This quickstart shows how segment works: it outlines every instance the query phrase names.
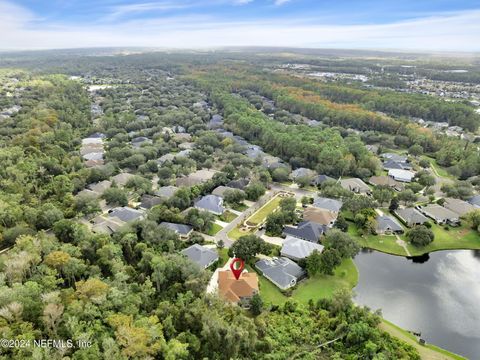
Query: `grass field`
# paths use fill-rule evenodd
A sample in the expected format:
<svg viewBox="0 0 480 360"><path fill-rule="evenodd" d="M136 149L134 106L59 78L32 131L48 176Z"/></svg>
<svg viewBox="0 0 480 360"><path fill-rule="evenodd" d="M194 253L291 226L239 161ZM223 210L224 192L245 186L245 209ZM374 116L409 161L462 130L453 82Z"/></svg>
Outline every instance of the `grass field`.
<svg viewBox="0 0 480 360"><path fill-rule="evenodd" d="M240 204L232 206L232 210L233 208L234 210L242 212L246 210L247 208L248 210L248 206L246 204L242 203L243 204Z"/></svg>
<svg viewBox="0 0 480 360"><path fill-rule="evenodd" d="M420 158L428 160L430 162L430 166L436 171L439 176L446 178L455 179L455 177L448 173L447 170L446 170L437 163L436 159L433 158L425 155L421 156L422 157Z"/></svg>
<svg viewBox="0 0 480 360"><path fill-rule="evenodd" d="M213 236L219 232L222 228L221 226L213 222L209 229L207 233L205 234L212 236Z"/></svg>
<svg viewBox="0 0 480 360"><path fill-rule="evenodd" d="M289 300L293 300L306 305L311 298L314 302L322 298L330 298L336 290L344 287L351 289L358 283L358 272L352 259L348 259L343 261L341 265L336 269L333 276L321 275L306 279L301 281L293 292L291 297L286 296L272 283L264 277L259 275L260 294L265 303L280 305Z"/></svg>
<svg viewBox="0 0 480 360"><path fill-rule="evenodd" d="M282 198L278 196L276 196L257 211L249 218L247 220L248 224L255 226L261 224L269 214L273 212L279 205Z"/></svg>
<svg viewBox="0 0 480 360"><path fill-rule="evenodd" d="M418 343L416 337L412 334L388 321L383 319L380 327L382 330L416 348L420 355L423 360L465 360L466 358L452 353L448 351L431 344L422 345Z"/></svg>
<svg viewBox="0 0 480 360"><path fill-rule="evenodd" d="M235 240L236 240L242 236L251 234L249 233L251 232L243 232L237 227L233 228L227 235L230 239Z"/></svg>
<svg viewBox="0 0 480 360"><path fill-rule="evenodd" d="M407 243L407 247L412 256L419 256L430 252L442 250L465 249L480 249L480 235L476 232L463 225L459 227L449 227L449 230L445 230L443 227L433 224L432 230L435 235L434 241L425 247L419 248ZM348 232L361 246L387 253L395 255L404 256L408 255L403 247L397 244L395 236L379 235L370 235L361 237L358 233L356 227L353 223L349 223L349 228ZM407 240L404 234L399 237L406 242Z"/></svg>

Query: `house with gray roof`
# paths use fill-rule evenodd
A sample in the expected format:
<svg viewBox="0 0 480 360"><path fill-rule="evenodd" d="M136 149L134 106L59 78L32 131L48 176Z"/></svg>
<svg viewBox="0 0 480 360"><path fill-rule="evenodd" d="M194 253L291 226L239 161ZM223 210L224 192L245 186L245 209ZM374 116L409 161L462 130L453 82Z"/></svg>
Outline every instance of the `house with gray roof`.
<svg viewBox="0 0 480 360"><path fill-rule="evenodd" d="M408 158L406 155L402 155L394 153L383 153L380 155L383 159L387 160L391 160L397 162L407 162Z"/></svg>
<svg viewBox="0 0 480 360"><path fill-rule="evenodd" d="M306 168L300 168L293 170L291 174L290 173L290 178L295 181L296 180L300 178L309 177L313 178L316 174L316 172L310 169Z"/></svg>
<svg viewBox="0 0 480 360"><path fill-rule="evenodd" d="M194 203L194 207L200 210L207 211L216 215L221 215L224 213L225 209L223 206L223 199L220 197L216 195L207 195L198 200Z"/></svg>
<svg viewBox="0 0 480 360"><path fill-rule="evenodd" d="M169 199L173 196L174 196L178 188L174 186L165 186L157 189L154 193L157 196L163 199Z"/></svg>
<svg viewBox="0 0 480 360"><path fill-rule="evenodd" d="M324 247L323 245L299 239L288 235L282 246L281 252L281 256L283 256L292 259L290 260L298 261L307 257L315 250L322 252Z"/></svg>
<svg viewBox="0 0 480 360"><path fill-rule="evenodd" d="M144 215L144 211L139 210L128 207L117 207L109 211L108 216L112 218L117 218L122 221L126 223L139 219L142 219Z"/></svg>
<svg viewBox="0 0 480 360"><path fill-rule="evenodd" d="M131 145L136 148L138 148L146 144L151 144L153 143L152 140L146 137L140 136L141 137L137 137L131 140Z"/></svg>
<svg viewBox="0 0 480 360"><path fill-rule="evenodd" d="M201 184L211 179L212 179L216 172L216 171L204 169L201 169L184 177L178 178L177 178L176 182L176 186L188 186L188 187Z"/></svg>
<svg viewBox="0 0 480 360"><path fill-rule="evenodd" d="M175 155L171 153L170 153L163 155L155 161L160 165L166 162L167 161L173 161L175 159Z"/></svg>
<svg viewBox="0 0 480 360"><path fill-rule="evenodd" d="M153 207L162 203L163 201L163 199L157 196L147 195L149 194L143 194L141 198L139 208L147 210L147 209L151 209Z"/></svg>
<svg viewBox="0 0 480 360"><path fill-rule="evenodd" d="M91 184L88 185L87 188L95 193L99 196L102 195L105 190L111 187L111 181L105 180L99 182Z"/></svg>
<svg viewBox="0 0 480 360"><path fill-rule="evenodd" d="M376 219L377 223L376 232L379 234L393 234L391 233L400 234L404 232L404 231L403 227L398 223L398 221L393 218L389 216L382 216L378 215Z"/></svg>
<svg viewBox="0 0 480 360"><path fill-rule="evenodd" d="M257 262L255 266L262 274L280 289L285 290L294 286L306 275L305 271L303 269L290 259L285 257L279 257L281 258L263 259Z"/></svg>
<svg viewBox="0 0 480 360"><path fill-rule="evenodd" d="M282 233L286 236L291 236L300 239L312 242L317 243L322 235L326 232L327 226L323 225L310 221L304 221L299 223L297 227L285 226Z"/></svg>
<svg viewBox="0 0 480 360"><path fill-rule="evenodd" d="M120 187L124 187L130 179L134 178L135 176L136 175L126 172L122 172L112 177L111 180L116 182L115 183Z"/></svg>
<svg viewBox="0 0 480 360"><path fill-rule="evenodd" d="M477 209L471 204L470 203L460 199L452 198L444 198L445 201L443 205L446 208L454 212L460 216L461 217Z"/></svg>
<svg viewBox="0 0 480 360"><path fill-rule="evenodd" d="M200 266L203 270L207 268L216 262L219 258L217 251L213 249L207 248L198 244L195 244L181 251L181 253L187 257L193 262Z"/></svg>
<svg viewBox="0 0 480 360"><path fill-rule="evenodd" d="M395 211L396 215L409 227L412 227L416 225L421 225L427 222L428 222L428 218L424 216L421 212L414 208L404 208L400 209L400 208L396 210Z"/></svg>
<svg viewBox="0 0 480 360"><path fill-rule="evenodd" d="M460 222L458 214L448 209L437 204L431 204L418 208L423 214L432 219L438 224L449 224L453 226L458 225Z"/></svg>
<svg viewBox="0 0 480 360"><path fill-rule="evenodd" d="M248 179L242 178L244 179L233 180L226 184L228 185L225 186L232 188L243 190L249 183L250 182Z"/></svg>
<svg viewBox="0 0 480 360"><path fill-rule="evenodd" d="M85 160L102 160L103 158L103 154L104 154L103 150L95 152L92 152L82 155L82 158Z"/></svg>
<svg viewBox="0 0 480 360"><path fill-rule="evenodd" d="M327 181L335 181L337 180L333 178L326 175L318 175L314 177L311 183L311 185L316 186L318 186Z"/></svg>
<svg viewBox="0 0 480 360"><path fill-rule="evenodd" d="M237 189L231 188L227 186L219 186L213 190L212 193L212 194L223 198L226 191L233 190L239 190Z"/></svg>
<svg viewBox="0 0 480 360"><path fill-rule="evenodd" d="M480 208L480 195L476 195L474 196L467 201L472 205L477 208Z"/></svg>
<svg viewBox="0 0 480 360"><path fill-rule="evenodd" d="M411 171L407 170L399 169L389 169L388 172L388 176L395 180L395 181L404 182L411 182L414 177L415 177L415 173Z"/></svg>
<svg viewBox="0 0 480 360"><path fill-rule="evenodd" d="M339 200L328 198L320 197L314 200L313 206L317 208L324 209L337 213L340 211L343 205L343 202Z"/></svg>
<svg viewBox="0 0 480 360"><path fill-rule="evenodd" d="M370 195L371 193L370 187L360 179L358 178L346 178L340 180L340 185L345 189L351 191L355 193L366 195Z"/></svg>
<svg viewBox="0 0 480 360"><path fill-rule="evenodd" d="M188 237L192 232L193 231L193 227L189 225L175 223L165 222L161 222L160 225L161 226L165 227L173 231L177 234L182 238L188 238Z"/></svg>
<svg viewBox="0 0 480 360"><path fill-rule="evenodd" d="M403 162L390 160L388 160L383 163L383 168L386 170L396 169L397 170L409 170L413 167L407 162Z"/></svg>

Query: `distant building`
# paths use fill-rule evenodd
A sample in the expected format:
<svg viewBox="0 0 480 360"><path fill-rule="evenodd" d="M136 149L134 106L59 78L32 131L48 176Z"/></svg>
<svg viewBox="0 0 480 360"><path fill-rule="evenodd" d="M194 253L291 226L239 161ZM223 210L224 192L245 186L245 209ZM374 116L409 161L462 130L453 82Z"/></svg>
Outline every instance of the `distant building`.
<svg viewBox="0 0 480 360"><path fill-rule="evenodd" d="M161 221L160 226L165 227L173 231L178 234L180 238L184 238L184 239L189 237L193 230L193 229L194 228L189 225L175 223L167 222L162 222Z"/></svg>
<svg viewBox="0 0 480 360"><path fill-rule="evenodd" d="M460 220L458 214L448 209L437 204L431 204L418 208L422 213L428 217L433 219L437 224L449 224L454 226L459 224Z"/></svg>
<svg viewBox="0 0 480 360"><path fill-rule="evenodd" d="M154 196L146 194L143 194L141 198L141 202L139 206L142 209L148 210L155 206L160 204L163 202L162 198L158 197L159 196Z"/></svg>
<svg viewBox="0 0 480 360"><path fill-rule="evenodd" d="M415 173L411 171L405 170L395 169L391 169L388 171L388 175L392 178L397 181L404 182L411 182L414 177L415 177Z"/></svg>
<svg viewBox="0 0 480 360"><path fill-rule="evenodd" d="M445 198L445 201L443 205L446 208L454 212L460 216L461 217L472 211L476 210L475 206L467 202L460 199L450 198Z"/></svg>
<svg viewBox="0 0 480 360"><path fill-rule="evenodd" d="M368 185L364 183L361 179L355 178L348 178L344 179L340 179L340 185L345 189L353 192L359 194L366 195L370 195L371 191Z"/></svg>
<svg viewBox="0 0 480 360"><path fill-rule="evenodd" d="M421 225L427 222L428 222L428 218L426 217L416 209L414 208L404 208L400 209L394 210L397 215L407 226L412 227L416 225Z"/></svg>
<svg viewBox="0 0 480 360"><path fill-rule="evenodd" d="M404 231L403 227L393 218L389 216L382 216L378 215L376 219L377 223L376 232L379 234L390 234L394 233L399 234L403 233Z"/></svg>
<svg viewBox="0 0 480 360"><path fill-rule="evenodd" d="M224 213L225 209L223 206L223 200L221 197L214 195L207 195L198 200L194 203L194 207L200 210L207 211L216 215L221 215Z"/></svg>
<svg viewBox="0 0 480 360"><path fill-rule="evenodd" d="M190 174L187 176L179 178L176 180L176 184L178 187L185 186L190 187L192 186L201 184L211 179L212 179L216 172L217 171L202 169Z"/></svg>
<svg viewBox="0 0 480 360"><path fill-rule="evenodd" d="M157 196L163 199L167 200L174 196L178 188L174 186L165 186L157 189L154 193Z"/></svg>

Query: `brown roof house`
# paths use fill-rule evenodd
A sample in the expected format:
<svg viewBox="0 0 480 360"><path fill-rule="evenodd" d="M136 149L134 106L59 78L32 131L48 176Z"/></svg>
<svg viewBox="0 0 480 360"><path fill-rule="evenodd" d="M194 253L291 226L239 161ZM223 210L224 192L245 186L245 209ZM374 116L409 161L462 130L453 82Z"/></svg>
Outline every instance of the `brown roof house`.
<svg viewBox="0 0 480 360"><path fill-rule="evenodd" d="M393 189L400 191L404 189L404 185L400 183L391 177L387 176L373 176L369 178L368 182L373 185L376 186L388 186Z"/></svg>
<svg viewBox="0 0 480 360"><path fill-rule="evenodd" d="M241 274L238 281L230 270L219 271L218 276L218 292L221 297L226 300L233 303L248 307L251 299L254 295L259 293L258 280L257 274L253 272L252 273L244 272Z"/></svg>
<svg viewBox="0 0 480 360"><path fill-rule="evenodd" d="M179 178L176 181L176 186L179 187L184 186L188 187L201 184L211 179L212 179L216 172L217 171L202 169L190 174L187 176Z"/></svg>
<svg viewBox="0 0 480 360"><path fill-rule="evenodd" d="M318 224L324 225L328 227L332 227L337 219L338 213L326 209L322 209L314 207L310 207L304 210L303 218L305 221L309 221L314 222Z"/></svg>

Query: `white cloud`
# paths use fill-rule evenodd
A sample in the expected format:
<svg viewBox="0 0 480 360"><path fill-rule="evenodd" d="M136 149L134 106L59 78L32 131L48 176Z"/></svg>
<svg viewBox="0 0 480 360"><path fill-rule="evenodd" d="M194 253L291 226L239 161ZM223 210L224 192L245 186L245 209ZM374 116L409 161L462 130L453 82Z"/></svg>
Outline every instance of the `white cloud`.
<svg viewBox="0 0 480 360"><path fill-rule="evenodd" d="M139 3L122 5L118 5L111 8L111 13L107 16L107 20L115 20L124 16L152 11L163 11L183 9L190 5L180 2L162 1L160 2L155 2Z"/></svg>
<svg viewBox="0 0 480 360"><path fill-rule="evenodd" d="M288 2L290 2L290 0L275 0L274 3L275 5L280 6Z"/></svg>
<svg viewBox="0 0 480 360"><path fill-rule="evenodd" d="M291 21L272 19L253 21L236 21L220 20L208 15L172 16L116 22L95 23L79 25L45 24L39 21L27 10L0 0L0 49L29 49L116 46L140 46L182 48L203 48L227 46L267 46L393 49L471 51L480 51L480 10L451 13L386 24L358 25L322 25L320 19L306 19Z"/></svg>

